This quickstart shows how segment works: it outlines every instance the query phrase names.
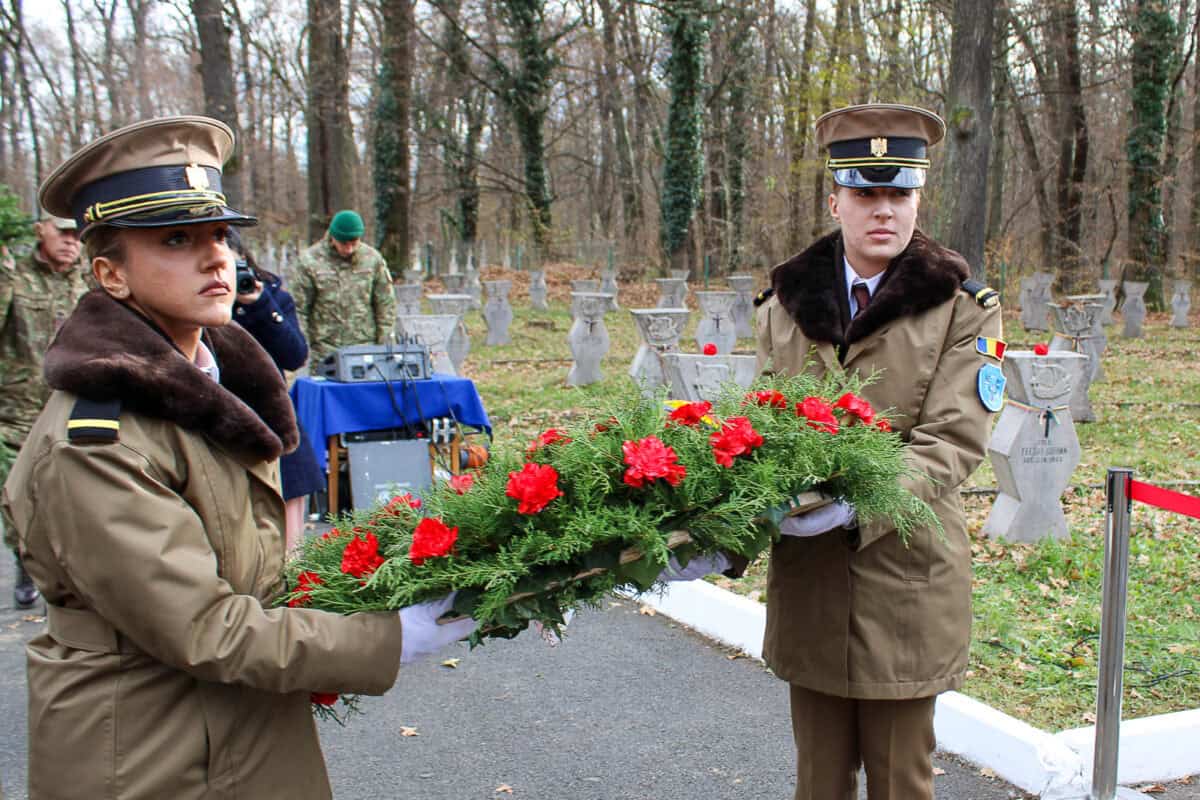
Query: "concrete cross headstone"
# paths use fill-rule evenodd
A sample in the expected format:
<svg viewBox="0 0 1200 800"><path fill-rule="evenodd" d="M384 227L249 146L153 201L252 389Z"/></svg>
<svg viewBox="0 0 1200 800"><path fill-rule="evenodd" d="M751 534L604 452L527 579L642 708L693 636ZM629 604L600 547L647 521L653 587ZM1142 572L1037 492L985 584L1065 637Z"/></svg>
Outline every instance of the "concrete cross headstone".
<svg viewBox="0 0 1200 800"><path fill-rule="evenodd" d="M534 270L530 274L529 296L532 308L536 310L548 310L547 297L547 288L544 270Z"/></svg>
<svg viewBox="0 0 1200 800"><path fill-rule="evenodd" d="M1050 329L1048 304L1052 301L1050 290L1054 279L1053 273L1041 272L1035 272L1031 277L1023 278L1021 282L1021 321L1026 330L1035 331L1046 331Z"/></svg>
<svg viewBox="0 0 1200 800"><path fill-rule="evenodd" d="M483 314L488 330L486 345L505 345L511 343L509 328L513 319L513 311L509 303L508 297L512 283L508 280L484 281L487 297L483 310Z"/></svg>
<svg viewBox="0 0 1200 800"><path fill-rule="evenodd" d="M438 373L457 375L454 365L449 356L447 346L459 317L452 314L430 315L400 316L397 321L399 331L406 336L412 337L429 347L433 370Z"/></svg>
<svg viewBox="0 0 1200 800"><path fill-rule="evenodd" d="M1114 323L1114 313L1116 301L1116 288L1119 283L1117 279L1100 279L1098 282L1099 292L1103 297L1103 307L1101 311L1100 320L1100 325L1110 325Z"/></svg>
<svg viewBox="0 0 1200 800"><path fill-rule="evenodd" d="M737 338L745 338L754 336L753 321L753 301L755 278L750 275L731 275L726 278L728 284L736 293L736 299L732 308L732 313Z"/></svg>
<svg viewBox="0 0 1200 800"><path fill-rule="evenodd" d="M672 398L691 402L705 400L714 401L719 397L722 389L726 384L733 382L744 388L752 384L757 372L755 355L724 355L708 356L690 353L668 352L662 354L662 364L665 378Z"/></svg>
<svg viewBox="0 0 1200 800"><path fill-rule="evenodd" d="M423 270L417 268L413 269L407 269L403 271L403 275L405 283L410 284L418 284L422 283L424 276Z"/></svg>
<svg viewBox="0 0 1200 800"><path fill-rule="evenodd" d="M612 294L613 298L609 310L619 310L618 296L619 290L617 282L617 272L614 270L604 270L601 273L599 292Z"/></svg>
<svg viewBox="0 0 1200 800"><path fill-rule="evenodd" d="M603 358L609 350L610 342L604 319L611 297L605 293L593 292L572 292L572 307L574 321L568 335L568 340L574 360L565 383L570 386L583 386L600 381L603 377L600 367Z"/></svg>
<svg viewBox="0 0 1200 800"><path fill-rule="evenodd" d="M466 276L462 273L450 273L441 276L447 294L466 294Z"/></svg>
<svg viewBox="0 0 1200 800"><path fill-rule="evenodd" d="M671 278L687 281L691 272L686 269L672 269L668 271Z"/></svg>
<svg viewBox="0 0 1200 800"><path fill-rule="evenodd" d="M1186 328L1190 325L1188 319L1191 306L1190 292L1191 288L1191 280L1177 279L1174 283L1174 290L1171 303L1173 311L1171 326L1177 328Z"/></svg>
<svg viewBox="0 0 1200 800"><path fill-rule="evenodd" d="M679 343L690 314L688 309L655 309L630 309L643 341L632 363L629 374L648 396L665 383L662 364L662 354L678 351Z"/></svg>
<svg viewBox="0 0 1200 800"><path fill-rule="evenodd" d="M478 309L482 308L482 288L479 271L473 269L466 273L465 289L467 294L471 296L470 309Z"/></svg>
<svg viewBox="0 0 1200 800"><path fill-rule="evenodd" d="M1099 296L1076 296L1067 298L1070 302L1050 305L1054 320L1055 334L1049 346L1050 352L1074 352L1084 355L1088 360L1082 375L1074 383L1069 402L1072 419L1077 422L1093 422L1096 418L1089 397L1090 386L1100 372L1101 360L1106 344L1099 318L1103 306Z"/></svg>
<svg viewBox="0 0 1200 800"><path fill-rule="evenodd" d="M736 345L737 336L732 313L733 306L737 298L737 293L730 291L697 291L695 293L700 310L700 320L695 333L696 342L701 350L708 342L716 345L718 353L725 354L730 353Z"/></svg>
<svg viewBox="0 0 1200 800"><path fill-rule="evenodd" d="M465 324L465 316L470 306L470 296L466 294L429 294L427 299L434 314L455 316L457 321L447 342L446 349L456 373L460 371L471 348L470 338Z"/></svg>
<svg viewBox="0 0 1200 800"><path fill-rule="evenodd" d="M654 281L659 285L660 296L656 304L658 308L679 308L686 307L687 285L686 280L679 278L658 278Z"/></svg>
<svg viewBox="0 0 1200 800"><path fill-rule="evenodd" d="M1005 355L1002 367L1008 396L988 446L990 459L997 478L999 493L983 529L990 538L1002 537L1010 541L1031 542L1050 537L1061 539L1068 536L1068 527L1060 500L1080 459L1081 450L1069 409L1069 400L1074 386L1087 368L1087 356L1071 352L1054 352L1041 357L1030 351L1009 351Z"/></svg>
<svg viewBox="0 0 1200 800"><path fill-rule="evenodd" d="M1127 338L1141 338L1143 331L1143 324L1146 313L1146 308L1144 296L1149 284L1144 282L1125 281L1123 285L1125 299L1122 308L1124 323L1123 335Z"/></svg>
<svg viewBox="0 0 1200 800"><path fill-rule="evenodd" d="M420 304L423 286L419 283L394 284L394 293L396 301L396 315L417 315L421 313Z"/></svg>

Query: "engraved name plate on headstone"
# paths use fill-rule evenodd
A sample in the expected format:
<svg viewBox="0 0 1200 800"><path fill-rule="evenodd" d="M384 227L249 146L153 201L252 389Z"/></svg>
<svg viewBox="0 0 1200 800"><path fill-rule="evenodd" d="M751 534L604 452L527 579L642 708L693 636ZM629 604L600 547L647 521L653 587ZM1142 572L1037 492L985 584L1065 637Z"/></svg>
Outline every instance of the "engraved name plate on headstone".
<svg viewBox="0 0 1200 800"><path fill-rule="evenodd" d="M1141 282L1125 281L1123 285L1125 299L1122 308L1124 323L1123 335L1127 338L1141 338L1143 331L1143 324L1146 313L1146 308L1144 296L1148 286L1148 282Z"/></svg>
<svg viewBox="0 0 1200 800"><path fill-rule="evenodd" d="M1032 276L1021 279L1021 321L1026 330L1035 331L1045 331L1050 329L1048 304L1052 301L1050 288L1053 283L1053 273L1035 272Z"/></svg>
<svg viewBox="0 0 1200 800"><path fill-rule="evenodd" d="M451 375L457 375L454 365L449 356L447 346L459 317L451 314L444 315L430 315L400 316L397 321L399 332L407 336L413 337L430 348L432 367L435 372Z"/></svg>
<svg viewBox="0 0 1200 800"><path fill-rule="evenodd" d="M618 298L619 288L617 282L617 272L614 270L605 270L601 272L601 277L599 289L600 293L607 293L613 296L609 310L619 310L619 305Z"/></svg>
<svg viewBox="0 0 1200 800"><path fill-rule="evenodd" d="M536 310L548 310L547 297L547 288L544 270L535 270L530 273L531 278L529 289L529 296L532 308Z"/></svg>
<svg viewBox="0 0 1200 800"><path fill-rule="evenodd" d="M450 273L441 276L447 294L466 294L466 276L461 273Z"/></svg>
<svg viewBox="0 0 1200 800"><path fill-rule="evenodd" d="M417 315L421 313L420 302L423 286L419 283L393 284L396 303L396 315Z"/></svg>
<svg viewBox="0 0 1200 800"><path fill-rule="evenodd" d="M655 309L630 309L643 341L632 363L629 374L648 396L665 383L662 364L662 353L678 352L679 342L690 315L689 309Z"/></svg>
<svg viewBox="0 0 1200 800"><path fill-rule="evenodd" d="M1174 289L1171 302L1173 313L1171 326L1177 328L1187 328L1189 324L1188 317L1191 306L1190 292L1191 288L1191 280L1177 279L1174 283Z"/></svg>
<svg viewBox="0 0 1200 800"><path fill-rule="evenodd" d="M736 299L732 308L732 313L737 338L745 338L754 336L753 323L753 299L755 279L752 275L729 275L726 280L728 284L736 293Z"/></svg>
<svg viewBox="0 0 1200 800"><path fill-rule="evenodd" d="M654 281L659 285L660 296L655 306L661 308L679 308L686 307L687 284L685 280L678 278L658 278Z"/></svg>
<svg viewBox="0 0 1200 800"><path fill-rule="evenodd" d="M737 298L736 293L731 291L697 291L695 293L700 310L700 318L695 335L698 347L702 349L708 343L715 344L720 355L730 353L736 345L737 336L732 314L733 305Z"/></svg>
<svg viewBox="0 0 1200 800"><path fill-rule="evenodd" d="M604 316L608 308L610 296L600 292L572 292L572 307L574 321L568 335L568 341L574 360L565 382L570 386L583 386L600 381L603 377L600 367L603 357L607 354L610 344L609 336L604 323Z"/></svg>
<svg viewBox="0 0 1200 800"><path fill-rule="evenodd" d="M488 328L486 344L491 345L505 345L511 343L509 332L509 327L513 319L513 312L508 299L512 281L507 280L484 281L487 297L483 310L483 315Z"/></svg>
<svg viewBox="0 0 1200 800"><path fill-rule="evenodd" d="M456 316L457 321L447 343L447 351L457 374L460 370L471 348L470 338L465 324L465 317L470 305L470 297L466 294L429 294L427 299L434 314L451 314Z"/></svg>
<svg viewBox="0 0 1200 800"><path fill-rule="evenodd" d="M705 400L713 401L717 399L723 386L732 381L744 388L749 386L756 376L756 357L751 355L727 355L707 356L689 353L670 352L662 354L663 371L672 398L691 402Z"/></svg>
<svg viewBox="0 0 1200 800"><path fill-rule="evenodd" d="M1096 417L1089 398L1090 386L1100 371L1101 359L1106 343L1102 338L1103 330L1099 323L1099 317L1103 307L1100 296L1076 296L1067 298L1070 302L1050 305L1054 318L1055 334L1049 347L1051 352L1074 352L1087 356L1088 362L1080 379L1075 382L1069 402L1072 419L1077 422L1093 422ZM1099 328L1100 336L1096 333Z"/></svg>
<svg viewBox="0 0 1200 800"><path fill-rule="evenodd" d="M1099 290L1099 294L1103 296L1103 307L1101 311L1100 320L1101 325L1110 325L1114 323L1114 313L1116 301L1116 288L1119 282L1117 279L1100 279L1098 282Z"/></svg>
<svg viewBox="0 0 1200 800"><path fill-rule="evenodd" d="M1008 351L1001 366L1007 381L1005 390L1008 397L993 431L988 450L1000 491L982 530L991 538L1002 537L1010 541L1030 542L1049 537L1061 539L1068 535L1068 526L1061 504L1061 497L1080 458L1081 451L1068 403L1075 383L1081 379L1087 366L1087 356L1071 352L1056 352L1040 357L1029 351Z"/></svg>

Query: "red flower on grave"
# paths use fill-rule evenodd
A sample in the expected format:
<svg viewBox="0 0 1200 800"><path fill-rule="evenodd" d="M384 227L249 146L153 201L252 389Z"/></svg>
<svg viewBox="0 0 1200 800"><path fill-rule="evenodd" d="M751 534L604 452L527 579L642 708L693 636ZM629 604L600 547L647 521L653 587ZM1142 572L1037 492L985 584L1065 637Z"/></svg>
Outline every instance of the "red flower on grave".
<svg viewBox="0 0 1200 800"><path fill-rule="evenodd" d="M788 406L787 398L780 392L776 390L764 390L748 393L745 397L743 403L752 402L758 405L782 409L786 409Z"/></svg>
<svg viewBox="0 0 1200 800"><path fill-rule="evenodd" d="M557 485L558 473L552 466L532 463L526 463L520 472L509 472L506 495L518 501L518 513L529 515L539 513L552 501L563 494Z"/></svg>
<svg viewBox="0 0 1200 800"><path fill-rule="evenodd" d="M869 402L863 398L848 392L841 396L835 403L835 408L845 411L850 415L860 420L865 424L872 424L874 417L874 412Z"/></svg>
<svg viewBox="0 0 1200 800"><path fill-rule="evenodd" d="M835 435L839 428L838 423L833 413L833 406L820 397L811 396L796 404L796 415L806 419L809 426Z"/></svg>
<svg viewBox="0 0 1200 800"><path fill-rule="evenodd" d="M464 494L472 487L476 477L470 473L451 476L448 482L451 489L460 495Z"/></svg>
<svg viewBox="0 0 1200 800"><path fill-rule="evenodd" d="M720 431L713 433L710 437L710 442L716 462L720 465L728 468L733 466L734 457L746 455L763 444L763 437L753 428L749 419L745 417L732 417L725 421Z"/></svg>
<svg viewBox="0 0 1200 800"><path fill-rule="evenodd" d="M405 508L416 510L421 508L422 502L419 498L415 497L410 493L406 493L392 497L384 507L382 513L389 516L397 516L404 512Z"/></svg>
<svg viewBox="0 0 1200 800"><path fill-rule="evenodd" d="M1043 343L1038 343L1034 345L1033 351L1036 355L1040 356L1044 356L1048 354L1049 348L1047 344Z"/></svg>
<svg viewBox="0 0 1200 800"><path fill-rule="evenodd" d="M426 559L446 556L450 553L458 537L458 528L445 525L440 519L427 517L422 519L415 528L409 554L410 561L415 565L419 566L423 564Z"/></svg>
<svg viewBox="0 0 1200 800"><path fill-rule="evenodd" d="M638 441L625 441L622 445L624 456L623 462L628 466L623 476L623 483L636 488L640 488L660 478L677 487L686 475L686 467L678 462L678 457L675 451L656 436L648 436Z"/></svg>
<svg viewBox="0 0 1200 800"><path fill-rule="evenodd" d="M875 427L884 432L892 432L892 427L888 419L881 417L876 419L874 423Z"/></svg>
<svg viewBox="0 0 1200 800"><path fill-rule="evenodd" d="M555 428L551 428L538 435L535 439L526 449L526 456L531 455L541 448L551 444L560 443L566 444L572 440L565 436L561 430Z"/></svg>
<svg viewBox="0 0 1200 800"><path fill-rule="evenodd" d="M681 404L668 414L668 424L672 423L696 427L712 409L712 403L706 400Z"/></svg>
<svg viewBox="0 0 1200 800"><path fill-rule="evenodd" d="M707 356L714 356L718 354L718 349L716 344L710 342L705 344L702 349L703 354Z"/></svg>
<svg viewBox="0 0 1200 800"><path fill-rule="evenodd" d="M341 571L346 574L361 578L374 572L385 560L378 552L378 540L374 533L367 532L364 536L355 535L344 549L341 565Z"/></svg>
<svg viewBox="0 0 1200 800"><path fill-rule="evenodd" d="M339 700L339 693L332 693L312 692L310 695L310 701L314 704L328 707L333 705Z"/></svg>
<svg viewBox="0 0 1200 800"><path fill-rule="evenodd" d="M297 584L292 597L287 601L287 605L294 608L308 605L311 599L310 594L311 590L317 586L321 585L322 581L316 573L311 571L305 571L298 574L297 579Z"/></svg>
<svg viewBox="0 0 1200 800"><path fill-rule="evenodd" d="M326 541L339 538L344 533L335 527L320 536L321 540Z"/></svg>

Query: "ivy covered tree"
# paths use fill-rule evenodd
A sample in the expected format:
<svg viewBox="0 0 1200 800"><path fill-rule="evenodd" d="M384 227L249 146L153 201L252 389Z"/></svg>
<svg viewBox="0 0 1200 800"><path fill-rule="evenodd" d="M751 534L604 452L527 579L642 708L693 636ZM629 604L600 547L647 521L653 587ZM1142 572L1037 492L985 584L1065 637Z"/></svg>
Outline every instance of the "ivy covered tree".
<svg viewBox="0 0 1200 800"><path fill-rule="evenodd" d="M376 97L374 135L374 191L377 228L377 243L394 276L399 277L408 263L410 248L410 210L411 204L409 142L412 84L412 54L409 40L413 25L412 0L387 0L382 7L383 28L378 91Z"/></svg>
<svg viewBox="0 0 1200 800"><path fill-rule="evenodd" d="M662 217L661 240L665 257L671 269L687 269L687 246L692 220L699 200L703 170L701 101L705 54L708 32L706 0L667 0L663 5L663 19L670 45L670 51L665 67L670 96L668 109L661 200Z"/></svg>

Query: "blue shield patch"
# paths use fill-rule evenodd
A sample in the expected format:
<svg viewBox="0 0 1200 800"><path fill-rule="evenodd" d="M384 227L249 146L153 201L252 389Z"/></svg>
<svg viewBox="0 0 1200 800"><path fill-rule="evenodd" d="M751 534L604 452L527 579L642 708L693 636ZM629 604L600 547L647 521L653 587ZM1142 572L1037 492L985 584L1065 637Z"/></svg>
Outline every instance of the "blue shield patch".
<svg viewBox="0 0 1200 800"><path fill-rule="evenodd" d="M986 409L991 412L999 412L1004 404L1004 390L1006 383L1006 379L1000 367L994 364L986 364L980 367L977 377L977 386L979 398Z"/></svg>

